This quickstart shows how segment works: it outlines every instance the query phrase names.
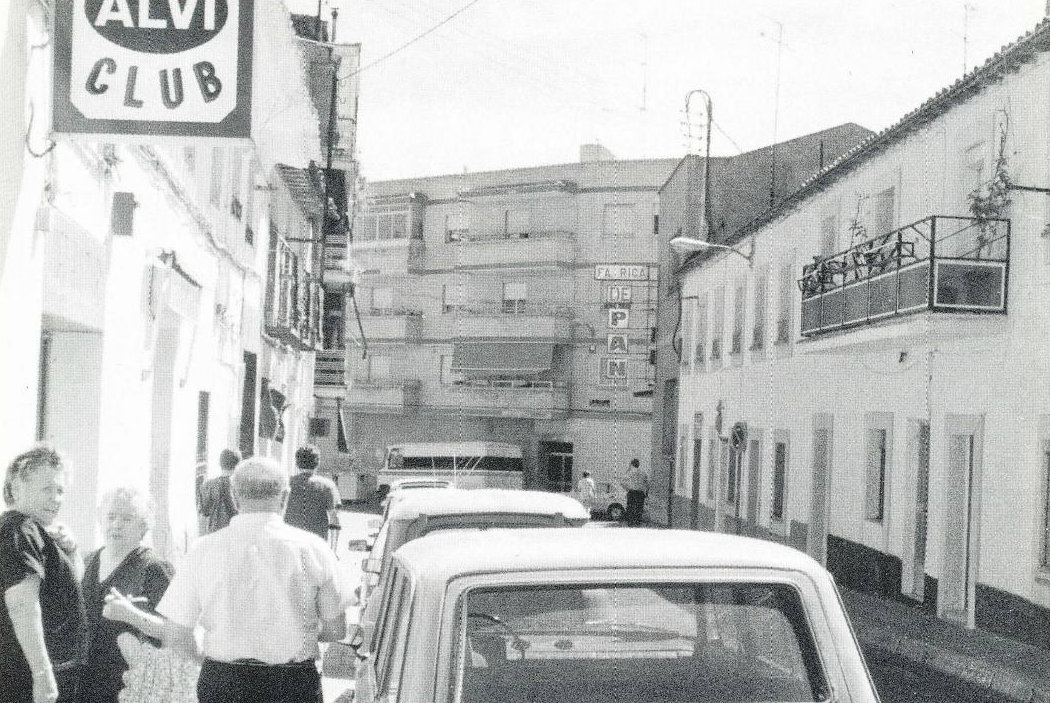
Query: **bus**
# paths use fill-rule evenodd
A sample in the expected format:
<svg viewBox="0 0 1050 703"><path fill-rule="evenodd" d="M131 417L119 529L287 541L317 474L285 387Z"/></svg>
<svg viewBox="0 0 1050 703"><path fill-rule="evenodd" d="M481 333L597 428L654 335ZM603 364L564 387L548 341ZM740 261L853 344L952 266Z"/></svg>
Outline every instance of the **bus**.
<svg viewBox="0 0 1050 703"><path fill-rule="evenodd" d="M388 445L377 479L378 492L385 495L393 481L406 478L449 479L457 488L504 488L519 489L523 487L524 464L521 447L517 445L491 442L426 442Z"/></svg>

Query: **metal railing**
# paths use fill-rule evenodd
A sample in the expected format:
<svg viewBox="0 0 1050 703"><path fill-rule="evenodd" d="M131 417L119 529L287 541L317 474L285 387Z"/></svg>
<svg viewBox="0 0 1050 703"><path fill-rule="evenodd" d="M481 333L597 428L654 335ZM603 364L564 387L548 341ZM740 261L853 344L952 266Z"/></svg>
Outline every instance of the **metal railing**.
<svg viewBox="0 0 1050 703"><path fill-rule="evenodd" d="M536 229L514 232L491 230L451 229L446 232L446 241L452 243L488 242L495 241L540 239L554 237L569 237L573 234L570 230L552 229Z"/></svg>
<svg viewBox="0 0 1050 703"><path fill-rule="evenodd" d="M950 216L931 216L894 231L860 242L841 252L826 257L814 257L813 263L804 266L798 284L802 294L801 335L810 336L925 310L985 313L1006 313L1010 234L1010 221L1005 219L980 219Z"/></svg>

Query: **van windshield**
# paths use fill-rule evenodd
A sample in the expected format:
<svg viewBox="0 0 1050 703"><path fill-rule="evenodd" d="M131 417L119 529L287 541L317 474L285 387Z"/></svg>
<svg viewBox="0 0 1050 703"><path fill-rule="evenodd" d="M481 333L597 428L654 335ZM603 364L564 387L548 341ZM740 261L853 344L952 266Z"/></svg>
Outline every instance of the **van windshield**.
<svg viewBox="0 0 1050 703"><path fill-rule="evenodd" d="M461 609L465 648L453 660L458 662L459 700L463 703L514 703L532 701L551 703L604 703L627 700L639 703L798 701L825 701L830 693L798 592L788 585L754 583L699 583L598 586L485 588L468 591Z"/></svg>
<svg viewBox="0 0 1050 703"><path fill-rule="evenodd" d="M522 472L524 468L523 459L519 457L475 456L400 456L395 464L392 458L390 465L391 470L425 472L449 472L456 468L460 470L499 471Z"/></svg>

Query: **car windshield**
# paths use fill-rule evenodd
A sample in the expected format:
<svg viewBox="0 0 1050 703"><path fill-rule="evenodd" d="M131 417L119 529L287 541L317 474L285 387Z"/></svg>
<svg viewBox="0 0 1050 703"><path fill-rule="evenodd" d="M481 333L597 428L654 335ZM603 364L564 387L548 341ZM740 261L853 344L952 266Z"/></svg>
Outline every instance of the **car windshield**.
<svg viewBox="0 0 1050 703"><path fill-rule="evenodd" d="M710 583L702 584L487 588L469 591L461 608L463 626L457 658L457 698L463 703L510 703L540 701L547 703L663 703L789 701L823 701L830 694L799 595L793 587L781 584Z"/></svg>

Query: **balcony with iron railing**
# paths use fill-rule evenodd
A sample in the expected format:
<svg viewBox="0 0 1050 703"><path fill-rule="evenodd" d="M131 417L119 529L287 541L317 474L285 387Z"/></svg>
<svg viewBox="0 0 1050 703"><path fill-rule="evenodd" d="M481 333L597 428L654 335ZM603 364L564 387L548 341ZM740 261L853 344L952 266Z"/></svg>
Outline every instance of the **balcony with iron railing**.
<svg viewBox="0 0 1050 703"><path fill-rule="evenodd" d="M348 257L347 238L345 234L328 234L325 239L324 256L324 285L334 288L343 289L353 283L352 262Z"/></svg>
<svg viewBox="0 0 1050 703"><path fill-rule="evenodd" d="M537 230L508 233L500 231L486 231L459 229L446 231L446 242L457 245L457 260L460 265L481 267L514 263L545 264L555 266L570 266L574 258L574 233L566 230Z"/></svg>
<svg viewBox="0 0 1050 703"><path fill-rule="evenodd" d="M436 320L427 323L427 334L453 337L559 341L571 339L572 308L566 304L560 305L523 300L504 300L496 302L476 302L460 305L445 305Z"/></svg>
<svg viewBox="0 0 1050 703"><path fill-rule="evenodd" d="M278 245L274 258L274 266L268 278L265 317L265 330L267 335L282 342L303 350L314 350L320 343L320 325L324 301L323 285L308 270L301 265L298 258L289 246L282 240Z"/></svg>
<svg viewBox="0 0 1050 703"><path fill-rule="evenodd" d="M346 405L355 412L382 414L399 414L412 411L420 405L422 381L414 380L354 378L346 401Z"/></svg>
<svg viewBox="0 0 1050 703"><path fill-rule="evenodd" d="M320 349L316 351L315 361L314 384L315 396L328 398L345 398L347 394L348 381L346 349Z"/></svg>
<svg viewBox="0 0 1050 703"><path fill-rule="evenodd" d="M425 402L427 407L446 412L456 412L471 416L543 419L560 419L565 417L569 408L569 389L566 383L558 381L535 381L524 379L473 379L459 383L440 385L433 395L428 392Z"/></svg>
<svg viewBox="0 0 1050 703"><path fill-rule="evenodd" d="M1005 219L979 219L949 216L931 216L894 231L869 239L831 256L815 258L814 262L804 266L798 284L802 293L801 314L801 335L812 338L831 332L868 325L918 312L1006 314L1010 243L1010 221Z"/></svg>

